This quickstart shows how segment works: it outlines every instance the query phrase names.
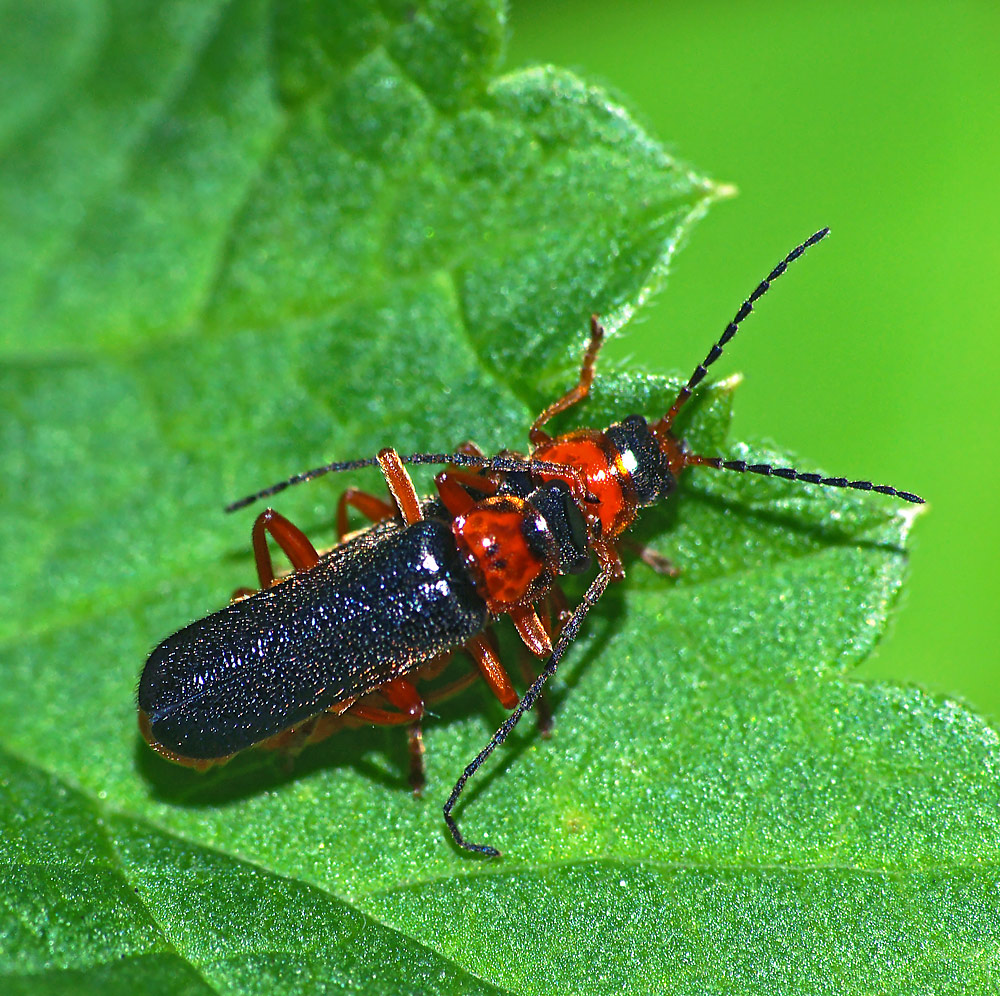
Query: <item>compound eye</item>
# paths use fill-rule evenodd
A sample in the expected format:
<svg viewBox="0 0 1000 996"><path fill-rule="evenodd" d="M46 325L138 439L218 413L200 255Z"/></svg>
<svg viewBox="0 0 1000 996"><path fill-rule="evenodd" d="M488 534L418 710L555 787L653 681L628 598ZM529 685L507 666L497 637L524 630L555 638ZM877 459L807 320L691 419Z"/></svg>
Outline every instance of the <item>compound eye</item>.
<svg viewBox="0 0 1000 996"><path fill-rule="evenodd" d="M529 514L524 517L521 527L522 535L530 551L540 562L545 563L554 555L554 541L548 524L542 515Z"/></svg>
<svg viewBox="0 0 1000 996"><path fill-rule="evenodd" d="M568 490L564 493L564 514L570 533L570 537L577 554L564 567L565 573L581 573L587 570L591 564L592 558L588 545L588 539L586 523L577 505Z"/></svg>
<svg viewBox="0 0 1000 996"><path fill-rule="evenodd" d="M564 509L567 522L570 528L572 542L579 552L587 552L587 531L584 519L577 505L568 491L564 496Z"/></svg>
<svg viewBox="0 0 1000 996"><path fill-rule="evenodd" d="M529 471L514 471L505 474L499 493L506 495L512 495L519 498L525 498L533 489L534 483Z"/></svg>

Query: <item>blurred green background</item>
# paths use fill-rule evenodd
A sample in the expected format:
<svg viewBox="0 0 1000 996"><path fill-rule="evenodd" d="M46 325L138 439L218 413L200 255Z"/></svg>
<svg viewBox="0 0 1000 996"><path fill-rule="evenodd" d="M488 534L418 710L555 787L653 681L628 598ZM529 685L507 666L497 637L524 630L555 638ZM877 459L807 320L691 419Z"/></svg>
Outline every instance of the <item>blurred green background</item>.
<svg viewBox="0 0 1000 996"><path fill-rule="evenodd" d="M961 697L997 720L1000 716L996 553L998 544L995 380L998 374L1000 93L1000 4L982 2L713 2L512 0L508 68L543 61L567 66L618 93L658 139L705 174L737 185L739 196L714 208L675 259L668 284L606 351L650 370L689 373L752 287L787 250L824 224L834 233L770 293L716 369L747 375L737 400L736 438L770 438L804 456L802 467L889 483L925 495L931 505L917 525L910 580L890 634L862 674L908 681Z"/></svg>

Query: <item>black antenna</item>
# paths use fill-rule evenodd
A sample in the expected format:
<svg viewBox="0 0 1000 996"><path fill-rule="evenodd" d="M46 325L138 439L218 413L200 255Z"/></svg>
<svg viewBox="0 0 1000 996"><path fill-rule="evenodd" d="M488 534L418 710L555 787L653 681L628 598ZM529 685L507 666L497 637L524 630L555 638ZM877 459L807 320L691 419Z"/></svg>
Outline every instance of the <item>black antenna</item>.
<svg viewBox="0 0 1000 996"><path fill-rule="evenodd" d="M516 472L530 469L548 473L565 475L567 469L566 465L551 462L539 461L526 462L523 458L512 456L483 457L457 452L442 454L417 453L399 456L400 461L404 464L427 464L431 465L446 464L504 472ZM230 513L298 484L313 480L328 473L351 471L379 464L376 457L348 461L335 462L299 473L259 491L237 500L225 506L225 512Z"/></svg>
<svg viewBox="0 0 1000 996"><path fill-rule="evenodd" d="M698 365L666 414L655 426L661 440L668 438L674 418L706 375L708 368L720 358L726 345L736 334L741 324L752 312L755 304L769 289L772 283L786 271L788 265L829 234L830 228L824 227L791 251L772 270L744 302L717 342L713 346L703 361ZM777 467L767 464L750 464L742 460L730 460L687 453L681 443L672 458L678 471L688 466L706 466L718 469L778 478L816 485L874 492L895 497L916 504L924 504L924 499L913 493L902 491L887 485L877 485L869 481L858 480L852 481L843 477L826 477L816 473L803 473L793 468Z"/></svg>
<svg viewBox="0 0 1000 996"><path fill-rule="evenodd" d="M695 369L687 383L680 392L669 410L659 424L665 430L669 430L677 414L707 373L707 369L720 358L726 345L736 334L740 325L751 313L754 305L770 288L771 283L783 275L789 264L803 254L805 250L819 242L829 234L829 227L824 227L790 252L772 270L744 302L717 342L713 346L705 358Z"/></svg>
<svg viewBox="0 0 1000 996"><path fill-rule="evenodd" d="M684 457L685 466L707 466L718 469L778 478L824 486L874 492L899 498L910 503L921 504L926 503L923 498L915 494L899 490L887 485L877 485L869 481L858 480L852 481L842 477L825 477L816 473L803 473L793 468L777 467L767 464L750 464L742 460L726 460L720 457L708 457L691 454Z"/></svg>
<svg viewBox="0 0 1000 996"><path fill-rule="evenodd" d="M544 668L529 688L515 709L496 732L489 742L465 769L455 785L443 809L445 821L456 844L465 849L491 857L499 856L500 852L490 845L474 843L466 840L459 830L452 812L467 782L494 750L502 744L527 710L533 706L549 677L555 673L562 658L576 637L587 613L599 599L614 576L614 571L606 565L591 583L579 604L563 628L552 654Z"/></svg>

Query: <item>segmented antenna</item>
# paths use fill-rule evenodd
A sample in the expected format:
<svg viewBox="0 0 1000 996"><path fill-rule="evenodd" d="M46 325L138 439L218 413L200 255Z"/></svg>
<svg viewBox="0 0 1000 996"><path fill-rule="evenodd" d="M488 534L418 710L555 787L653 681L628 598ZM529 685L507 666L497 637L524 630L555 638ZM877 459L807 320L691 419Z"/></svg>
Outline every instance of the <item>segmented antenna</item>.
<svg viewBox="0 0 1000 996"><path fill-rule="evenodd" d="M557 669L563 657L575 639L589 610L595 605L615 575L614 569L606 565L592 582L570 618L563 627L552 653L544 668L531 685L517 706L496 732L489 742L466 768L456 783L443 809L444 818L456 844L462 848L491 857L499 856L500 852L492 846L468 841L460 831L452 812L468 781L496 748L502 744L527 710L531 708L541 694L545 683Z"/></svg>
<svg viewBox="0 0 1000 996"><path fill-rule="evenodd" d="M417 465L421 464L434 465L447 464L503 472L515 472L527 469L527 465L523 459L516 457L499 456L487 457L457 452L444 454L420 453L399 456L400 461L404 464ZM225 506L225 512L230 513L291 487L314 479L329 473L350 471L378 465L378 459L374 457L331 463L299 473L259 491L237 500ZM556 474L566 474L566 465L542 461L532 461L531 469Z"/></svg>
<svg viewBox="0 0 1000 996"><path fill-rule="evenodd" d="M770 477L822 486L873 492L899 498L915 504L924 504L924 499L918 495L868 481L823 476L817 473L805 473L789 467L777 467L767 464L750 464L743 460L731 460L688 453L682 442L675 440L670 434L671 425L678 412L704 378L709 367L720 358L726 345L735 335L740 325L751 313L755 304L768 290L773 282L784 273L790 263L829 234L829 227L824 227L787 254L747 298L705 358L696 368L665 416L652 426L671 462L671 470L676 473L689 466L700 466Z"/></svg>
<svg viewBox="0 0 1000 996"><path fill-rule="evenodd" d="M816 473L803 473L793 468L777 467L767 464L750 464L742 460L726 460L720 457L708 457L690 454L684 457L684 466L707 466L719 469L779 478L791 481L799 481L811 484L832 487L874 492L899 498L905 501L922 505L926 500L915 494L899 490L887 485L877 485L869 481L858 480L852 481L842 477L825 477Z"/></svg>
<svg viewBox="0 0 1000 996"><path fill-rule="evenodd" d="M713 346L705 358L695 369L687 383L680 392L666 415L659 424L665 430L669 430L678 412L704 378L708 368L720 358L726 345L736 334L740 325L751 313L755 304L768 290L773 282L784 274L789 264L803 254L805 250L819 242L829 234L830 228L824 227L790 252L773 269L744 302L717 342Z"/></svg>

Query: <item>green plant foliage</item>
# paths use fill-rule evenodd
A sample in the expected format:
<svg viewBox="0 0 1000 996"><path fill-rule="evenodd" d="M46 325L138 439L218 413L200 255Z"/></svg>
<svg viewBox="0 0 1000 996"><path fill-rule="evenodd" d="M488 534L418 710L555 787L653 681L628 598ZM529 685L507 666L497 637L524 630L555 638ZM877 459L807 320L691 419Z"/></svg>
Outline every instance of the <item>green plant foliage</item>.
<svg viewBox="0 0 1000 996"><path fill-rule="evenodd" d="M2 545L8 581L0 593L0 987L6 993L108 993L985 992L997 952L996 849L1000 823L996 733L962 708L911 689L857 684L848 672L881 638L906 565L902 547L912 516L886 500L696 471L669 505L649 513L637 531L683 570L674 582L636 563L593 613L552 687L557 728L543 743L526 720L474 782L458 813L467 833L504 849L495 863L455 853L439 809L457 774L504 717L481 687L449 703L427 727L428 792L417 800L405 788L405 746L398 730L357 730L310 749L291 774L253 751L205 777L167 764L140 742L131 691L151 645L252 579L248 514L221 516L224 501L326 459L369 455L382 446L440 450L472 437L487 448L522 445L530 414L573 381L591 311L618 327L662 277L668 258L718 189L671 158L598 90L550 67L499 76L504 14L498 2L339 3L179 0L54 6L43 15L27 0L2 7L16 43L6 70L22 98L0 114L0 282ZM578 421L665 409L677 380L606 370ZM700 449L745 452L725 439L734 381L706 390L686 414L689 439ZM280 508L320 540L331 538L333 497L348 482L330 480L283 494ZM675 357L684 374L701 357Z"/></svg>

